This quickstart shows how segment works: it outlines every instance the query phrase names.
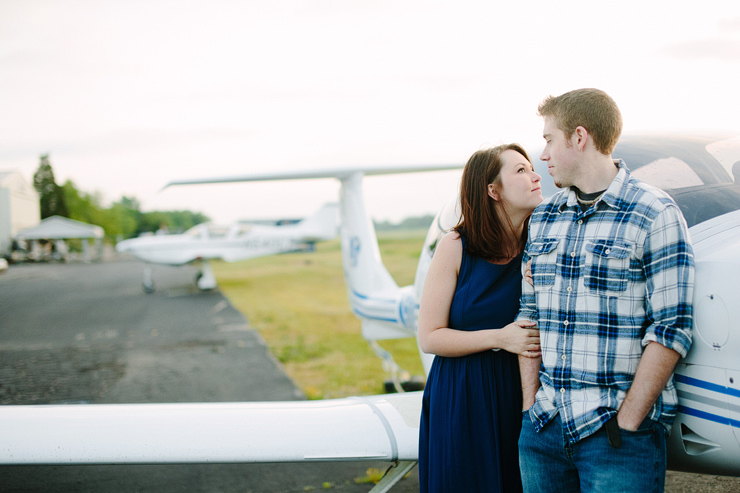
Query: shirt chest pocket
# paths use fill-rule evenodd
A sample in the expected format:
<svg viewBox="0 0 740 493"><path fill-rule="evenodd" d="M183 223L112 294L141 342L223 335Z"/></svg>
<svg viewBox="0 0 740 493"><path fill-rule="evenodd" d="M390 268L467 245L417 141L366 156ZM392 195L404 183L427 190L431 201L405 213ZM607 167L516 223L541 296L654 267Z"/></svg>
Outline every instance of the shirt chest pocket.
<svg viewBox="0 0 740 493"><path fill-rule="evenodd" d="M530 244L529 253L532 263L531 269L533 284L535 291L549 290L554 285L556 272L557 260L557 248L560 240L555 238L547 238L543 239L533 240Z"/></svg>
<svg viewBox="0 0 740 493"><path fill-rule="evenodd" d="M630 255L632 251L632 245L626 242L611 240L591 240L586 245L586 260L584 281L586 288L601 294L610 294L617 295L627 289L629 277Z"/></svg>

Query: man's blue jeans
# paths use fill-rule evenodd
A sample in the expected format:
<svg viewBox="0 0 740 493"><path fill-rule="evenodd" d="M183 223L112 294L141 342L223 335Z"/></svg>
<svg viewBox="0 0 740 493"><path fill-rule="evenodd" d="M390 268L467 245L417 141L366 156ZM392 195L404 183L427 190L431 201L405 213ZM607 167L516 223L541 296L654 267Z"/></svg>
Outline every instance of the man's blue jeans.
<svg viewBox="0 0 740 493"><path fill-rule="evenodd" d="M519 459L524 492L534 493L553 492L663 492L666 472L666 429L659 423L646 419L637 431L618 430L623 443L618 449L610 445L605 427L575 444L568 445L565 440L559 415L552 419L539 433L535 432L534 427L527 413L523 413L523 420L519 443Z"/></svg>

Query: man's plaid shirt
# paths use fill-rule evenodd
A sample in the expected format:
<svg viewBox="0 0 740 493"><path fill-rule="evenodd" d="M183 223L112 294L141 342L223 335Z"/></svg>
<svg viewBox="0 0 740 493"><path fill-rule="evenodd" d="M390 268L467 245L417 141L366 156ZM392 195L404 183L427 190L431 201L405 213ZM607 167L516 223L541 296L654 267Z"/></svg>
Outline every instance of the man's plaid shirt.
<svg viewBox="0 0 740 493"><path fill-rule="evenodd" d="M677 205L667 194L632 177L624 163L620 161L618 174L600 199L583 213L572 189L563 190L536 208L530 220L529 236L522 265L531 259L534 287L524 281L519 320L534 320L539 325L542 359L539 376L541 385L529 415L538 431L559 412L561 417L564 435L571 444L595 432L616 413L632 383L644 347L650 342L656 342L685 356L691 346L692 304L694 269L693 253L685 221ZM647 417L670 427L677 411L677 395L671 379Z"/></svg>

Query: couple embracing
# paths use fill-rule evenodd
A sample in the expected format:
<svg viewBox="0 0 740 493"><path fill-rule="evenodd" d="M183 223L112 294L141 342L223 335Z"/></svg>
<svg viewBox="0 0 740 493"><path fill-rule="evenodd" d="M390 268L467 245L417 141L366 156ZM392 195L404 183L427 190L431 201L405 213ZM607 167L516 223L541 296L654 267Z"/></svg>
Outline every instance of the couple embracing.
<svg viewBox="0 0 740 493"><path fill-rule="evenodd" d="M424 284L419 313L418 337L422 351L436 355L424 391L419 446L419 469L421 492L539 492L663 491L666 468L666 439L677 410L677 395L671 379L676 362L690 350L694 264L688 229L678 206L667 194L632 177L627 164L610 156L623 130L621 113L612 98L598 89L581 89L546 99L538 108L544 123L545 148L540 158L548 163L548 172L561 191L543 202L540 179L524 149L513 143L475 152L465 166L460 187L461 220L438 244Z"/></svg>

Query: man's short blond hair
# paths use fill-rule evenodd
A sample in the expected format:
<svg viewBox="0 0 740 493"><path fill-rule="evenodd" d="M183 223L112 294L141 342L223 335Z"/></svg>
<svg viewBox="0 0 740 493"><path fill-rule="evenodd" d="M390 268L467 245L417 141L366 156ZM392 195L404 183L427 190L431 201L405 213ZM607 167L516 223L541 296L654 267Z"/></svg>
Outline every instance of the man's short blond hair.
<svg viewBox="0 0 740 493"><path fill-rule="evenodd" d="M593 138L596 149L603 154L610 155L613 151L621 135L623 124L621 113L613 99L603 91L596 89L588 88L571 91L556 97L550 96L541 103L538 108L538 114L542 117L553 117L558 127L568 137L572 136L578 126L584 127Z"/></svg>

